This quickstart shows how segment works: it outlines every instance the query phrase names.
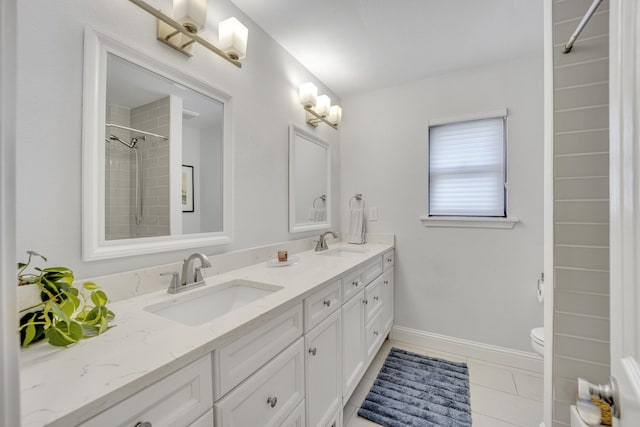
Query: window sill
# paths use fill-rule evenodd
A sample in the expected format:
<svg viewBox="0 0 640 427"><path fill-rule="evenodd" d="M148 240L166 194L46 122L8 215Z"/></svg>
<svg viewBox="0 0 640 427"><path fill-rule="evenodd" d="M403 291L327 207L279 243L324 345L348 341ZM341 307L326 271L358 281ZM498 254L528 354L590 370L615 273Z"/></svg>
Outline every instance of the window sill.
<svg viewBox="0 0 640 427"><path fill-rule="evenodd" d="M501 218L483 217L431 217L427 215L421 215L420 219L425 227L446 227L469 228L491 228L510 229L514 227L515 223L519 222L519 219L514 217Z"/></svg>

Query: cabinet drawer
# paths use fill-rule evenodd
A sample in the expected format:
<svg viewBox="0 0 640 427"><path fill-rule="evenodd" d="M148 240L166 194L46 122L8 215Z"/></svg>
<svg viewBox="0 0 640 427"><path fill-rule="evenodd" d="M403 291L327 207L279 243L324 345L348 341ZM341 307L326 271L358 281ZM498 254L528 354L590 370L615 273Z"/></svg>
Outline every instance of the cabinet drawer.
<svg viewBox="0 0 640 427"><path fill-rule="evenodd" d="M350 299L360 291L364 289L365 284L364 279L364 269L360 268L349 273L342 278L343 299L343 303Z"/></svg>
<svg viewBox="0 0 640 427"><path fill-rule="evenodd" d="M303 341L301 337L293 344L243 383L214 405L215 411L215 427L242 427L255 426L268 427L281 425L304 399L304 346Z"/></svg>
<svg viewBox="0 0 640 427"><path fill-rule="evenodd" d="M162 379L129 398L119 403L80 425L84 427L99 427L108 426L133 427L140 422L150 422L155 427L171 427L188 426L195 421L213 405L212 392L211 359L208 355Z"/></svg>
<svg viewBox="0 0 640 427"><path fill-rule="evenodd" d="M379 346L382 342L384 338L383 332L381 329L381 316L379 311L374 317L367 325L365 329L366 356L366 360L368 361L374 358L379 348Z"/></svg>
<svg viewBox="0 0 640 427"><path fill-rule="evenodd" d="M381 309L382 305L382 290L383 276L380 276L371 283L365 288L365 296L364 300L365 304L365 323L370 322L374 315Z"/></svg>
<svg viewBox="0 0 640 427"><path fill-rule="evenodd" d="M383 256L383 268L385 272L387 270L394 266L394 260L395 256L394 253L394 249L392 248L384 253Z"/></svg>
<svg viewBox="0 0 640 427"><path fill-rule="evenodd" d="M188 427L213 427L214 425L214 420L213 409L209 409L209 411L208 411Z"/></svg>
<svg viewBox="0 0 640 427"><path fill-rule="evenodd" d="M293 308L251 331L244 334L238 339L227 345L213 352L214 380L214 401L220 398L249 376L297 338L301 336L303 331L302 305L298 304Z"/></svg>
<svg viewBox="0 0 640 427"><path fill-rule="evenodd" d="M318 291L309 297L305 299L304 304L305 314L305 333L317 325L329 315L341 307L341 281L339 280Z"/></svg>
<svg viewBox="0 0 640 427"><path fill-rule="evenodd" d="M341 405L336 411L328 422L324 427L342 427L342 421L343 409Z"/></svg>
<svg viewBox="0 0 640 427"><path fill-rule="evenodd" d="M293 412L281 425L281 427L305 427L305 403L303 400Z"/></svg>
<svg viewBox="0 0 640 427"><path fill-rule="evenodd" d="M365 283L368 284L377 277L383 272L383 267L382 256L380 255L372 259L366 263L364 268L365 272Z"/></svg>

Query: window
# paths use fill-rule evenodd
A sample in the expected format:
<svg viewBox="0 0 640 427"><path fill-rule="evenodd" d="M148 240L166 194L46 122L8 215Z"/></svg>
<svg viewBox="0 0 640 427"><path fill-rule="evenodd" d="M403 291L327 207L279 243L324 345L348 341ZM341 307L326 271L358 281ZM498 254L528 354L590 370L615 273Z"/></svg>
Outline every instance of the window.
<svg viewBox="0 0 640 427"><path fill-rule="evenodd" d="M463 121L429 124L429 218L438 217L506 217L506 140L505 133L506 111L501 115Z"/></svg>

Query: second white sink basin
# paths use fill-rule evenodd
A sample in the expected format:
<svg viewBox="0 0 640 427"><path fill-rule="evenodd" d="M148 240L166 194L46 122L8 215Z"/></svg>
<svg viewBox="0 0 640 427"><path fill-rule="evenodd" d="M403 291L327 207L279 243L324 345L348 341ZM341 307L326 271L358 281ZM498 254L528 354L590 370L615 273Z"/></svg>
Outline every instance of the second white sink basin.
<svg viewBox="0 0 640 427"><path fill-rule="evenodd" d="M344 247L332 249L319 253L319 255L327 256L342 257L347 257L358 256L368 251L366 249L356 248L347 248Z"/></svg>
<svg viewBox="0 0 640 427"><path fill-rule="evenodd" d="M233 280L208 289L203 289L197 292L178 296L168 301L148 306L144 310L189 326L196 326L215 319L282 289L282 287L278 286L242 280Z"/></svg>

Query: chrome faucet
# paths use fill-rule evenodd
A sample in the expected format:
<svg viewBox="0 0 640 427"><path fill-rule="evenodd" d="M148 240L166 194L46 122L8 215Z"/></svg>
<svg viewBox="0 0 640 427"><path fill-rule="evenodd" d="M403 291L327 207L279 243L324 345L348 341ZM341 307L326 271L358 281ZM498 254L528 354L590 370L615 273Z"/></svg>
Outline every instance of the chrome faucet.
<svg viewBox="0 0 640 427"><path fill-rule="evenodd" d="M327 235L331 234L335 239L339 236L334 232L332 231L328 231L322 234L321 234L317 242L316 241L315 251L323 251L328 249L327 242L326 244Z"/></svg>
<svg viewBox="0 0 640 427"><path fill-rule="evenodd" d="M178 272L174 272L162 273L160 276L171 275L172 279L168 291L170 293L175 293L201 286L205 284L202 269L204 268L213 267L206 255L199 253L195 253L183 260L182 276L181 280ZM194 262L196 259L200 260L200 266L194 268Z"/></svg>

